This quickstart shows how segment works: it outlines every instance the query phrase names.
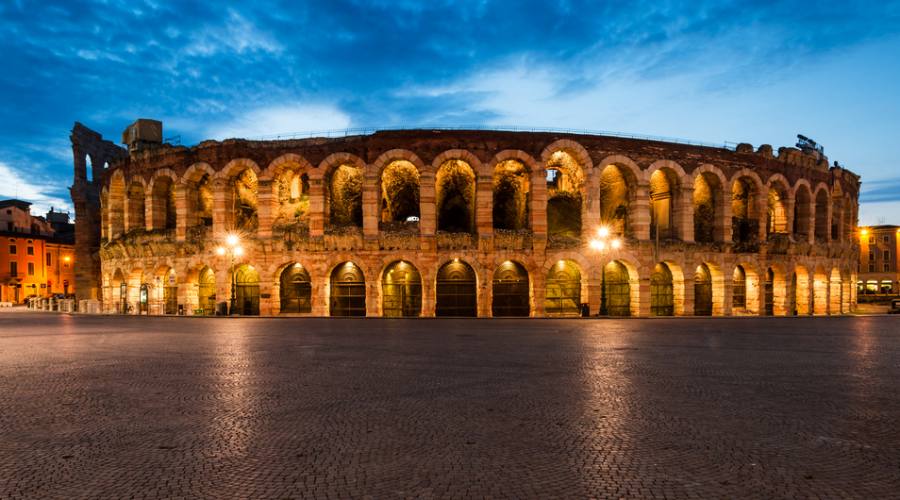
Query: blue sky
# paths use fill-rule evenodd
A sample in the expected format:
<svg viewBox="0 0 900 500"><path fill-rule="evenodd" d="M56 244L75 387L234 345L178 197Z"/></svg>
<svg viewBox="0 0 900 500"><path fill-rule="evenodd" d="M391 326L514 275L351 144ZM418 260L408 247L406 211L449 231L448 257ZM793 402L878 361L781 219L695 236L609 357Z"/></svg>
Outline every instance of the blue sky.
<svg viewBox="0 0 900 500"><path fill-rule="evenodd" d="M0 5L0 42L5 66L0 78L0 197L17 196L34 201L39 214L51 205L70 209L71 157L67 134L76 119L116 140L124 127L139 116L164 120L165 136L180 135L187 145L204 139L358 127L437 125L510 125L607 130L685 138L715 143L742 142L792 145L800 132L824 144L828 156L864 176L862 223L900 223L900 171L895 166L900 135L900 2L735 2L423 1L285 1L221 2L149 0L1 0Z"/></svg>

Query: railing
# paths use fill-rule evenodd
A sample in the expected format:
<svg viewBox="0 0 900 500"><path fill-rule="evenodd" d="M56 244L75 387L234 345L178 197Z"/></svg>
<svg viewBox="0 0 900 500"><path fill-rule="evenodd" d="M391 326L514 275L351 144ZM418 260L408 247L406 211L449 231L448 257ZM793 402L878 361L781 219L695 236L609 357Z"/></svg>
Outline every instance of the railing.
<svg viewBox="0 0 900 500"><path fill-rule="evenodd" d="M312 138L335 138L370 135L384 131L484 131L517 132L552 133L611 137L652 141L735 150L736 143L728 141L717 143L706 142L665 136L660 136L603 130L549 127L529 127L498 125L485 125L436 126L418 125L408 126L366 127L283 133L246 137L245 140L288 140Z"/></svg>

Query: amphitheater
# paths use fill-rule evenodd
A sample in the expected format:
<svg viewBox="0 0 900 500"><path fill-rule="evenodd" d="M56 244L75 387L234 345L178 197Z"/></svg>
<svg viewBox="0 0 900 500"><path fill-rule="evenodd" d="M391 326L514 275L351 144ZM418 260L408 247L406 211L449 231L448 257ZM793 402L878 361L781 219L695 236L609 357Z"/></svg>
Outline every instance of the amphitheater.
<svg viewBox="0 0 900 500"><path fill-rule="evenodd" d="M811 149L742 145L718 147L605 135L489 130L396 130L328 138L206 141L190 148L162 142L162 123L141 119L126 130L123 149L78 123L71 134L76 169L72 193L78 221L79 299L100 301L103 311L154 314L212 314L226 302L240 315L393 316L524 316L815 315L848 313L855 309L859 177ZM601 229L609 234L602 250L597 243Z"/></svg>

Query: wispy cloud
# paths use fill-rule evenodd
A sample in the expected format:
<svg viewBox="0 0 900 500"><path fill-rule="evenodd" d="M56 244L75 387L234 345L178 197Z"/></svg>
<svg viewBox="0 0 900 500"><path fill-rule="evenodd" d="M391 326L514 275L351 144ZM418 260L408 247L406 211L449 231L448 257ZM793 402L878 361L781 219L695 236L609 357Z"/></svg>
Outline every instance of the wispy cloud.
<svg viewBox="0 0 900 500"><path fill-rule="evenodd" d="M52 207L59 211L71 210L71 203L68 198L51 194L65 191L65 185L57 181L35 176L34 172L25 172L17 170L4 162L0 162L0 199L7 198L17 198L34 203L32 210L33 215L42 215Z"/></svg>
<svg viewBox="0 0 900 500"><path fill-rule="evenodd" d="M350 127L351 121L349 116L335 107L326 105L288 104L283 106L274 106L255 109L239 115L224 124L215 124L208 128L206 136L213 139L244 138L251 138L281 133L334 130L343 129Z"/></svg>

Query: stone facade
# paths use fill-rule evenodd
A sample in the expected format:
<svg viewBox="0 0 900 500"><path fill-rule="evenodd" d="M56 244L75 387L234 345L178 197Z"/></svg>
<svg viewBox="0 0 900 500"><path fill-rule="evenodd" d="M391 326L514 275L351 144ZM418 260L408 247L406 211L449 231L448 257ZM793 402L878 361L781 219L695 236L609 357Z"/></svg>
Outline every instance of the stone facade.
<svg viewBox="0 0 900 500"><path fill-rule="evenodd" d="M90 278L108 311L210 313L214 304L237 296L237 312L272 316L287 311L316 315L578 315L586 308L591 314L632 315L842 314L855 308L857 247L855 243L859 177L820 156L792 148L738 146L736 150L613 137L534 132L411 130L329 139L203 142L193 148L146 143L105 156L114 160L85 185L82 134L73 133L77 176L72 190L80 227L90 225L96 248L78 239L84 253L98 252L100 266ZM588 244L602 225L623 241L621 248L600 252ZM239 235L242 253L234 256L224 243L227 234ZM99 208L82 194L84 185L95 187Z"/></svg>

